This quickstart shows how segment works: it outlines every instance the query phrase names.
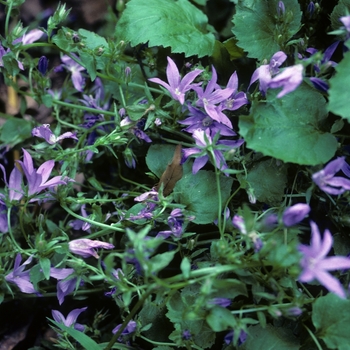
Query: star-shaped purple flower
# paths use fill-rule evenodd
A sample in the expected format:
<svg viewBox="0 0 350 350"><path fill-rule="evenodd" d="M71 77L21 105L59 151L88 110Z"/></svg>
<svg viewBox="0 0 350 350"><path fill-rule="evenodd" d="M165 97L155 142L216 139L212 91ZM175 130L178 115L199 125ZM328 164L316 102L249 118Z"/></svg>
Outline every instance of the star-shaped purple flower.
<svg viewBox="0 0 350 350"><path fill-rule="evenodd" d="M66 132L59 136L55 136L51 130L50 129L50 125L48 124L44 124L38 127L37 127L32 130L32 136L43 138L44 138L46 142L52 145L63 139L67 138L71 138L77 140L78 140L76 133L68 132Z"/></svg>
<svg viewBox="0 0 350 350"><path fill-rule="evenodd" d="M38 294L33 285L30 281L30 270L24 271L26 265L30 264L32 260L32 256L31 256L21 265L22 258L20 253L18 253L15 259L14 267L12 272L11 272L5 276L5 280L11 283L13 283L17 285L20 290L24 293L31 294L33 293Z"/></svg>
<svg viewBox="0 0 350 350"><path fill-rule="evenodd" d="M49 180L48 179L51 174L53 168L55 164L54 160L50 160L45 162L36 170L33 165L33 160L29 153L24 149L22 149L23 153L23 161L18 161L21 165L27 179L28 185L28 195L31 196L47 188L51 188L57 185L62 184L67 184L68 181L74 181L69 178L62 179L62 176L56 176Z"/></svg>
<svg viewBox="0 0 350 350"><path fill-rule="evenodd" d="M339 280L331 275L328 271L343 269L350 269L350 259L346 257L336 256L326 257L332 247L333 242L333 238L329 230L324 231L323 241L321 240L321 236L317 225L312 221L310 222L311 228L311 242L310 246L299 244L299 251L304 255L300 263L303 270L299 277L300 282L310 282L315 279L317 280L330 291L342 298L346 297L344 290Z"/></svg>
<svg viewBox="0 0 350 350"><path fill-rule="evenodd" d="M350 190L350 180L346 178L339 176L335 176L337 172L341 170L348 176L350 176L349 166L346 162L344 157L338 157L338 158L328 163L325 168L317 172L312 175L312 179L322 191L334 195L338 195Z"/></svg>
<svg viewBox="0 0 350 350"><path fill-rule="evenodd" d="M169 57L167 57L168 63L166 71L167 79L169 84L163 81L158 78L153 78L149 79L149 81L160 84L167 89L170 93L173 99L179 101L183 105L185 101L185 93L193 88L194 84L191 84L193 81L203 70L196 69L191 72L187 73L181 80L181 77L179 71L174 61Z"/></svg>
<svg viewBox="0 0 350 350"><path fill-rule="evenodd" d="M222 171L228 168L224 157L222 153L223 150L226 150L239 147L244 143L244 139L234 140L226 140L214 141L215 136L211 135L208 129L204 131L202 130L197 130L193 132L193 137L195 140L198 147L183 149L183 157L181 162L183 163L191 156L195 156L192 171L194 175L208 162L209 158L207 151L208 147L212 147L215 145L213 152L215 157L215 166Z"/></svg>
<svg viewBox="0 0 350 350"><path fill-rule="evenodd" d="M60 60L64 63L61 66L71 72L73 87L78 91L83 91L83 87L85 82L85 80L81 72L85 70L85 68L79 64L77 62L67 55L63 55ZM59 66L58 68L55 69L56 72L60 70Z"/></svg>
<svg viewBox="0 0 350 350"><path fill-rule="evenodd" d="M217 82L217 74L213 65L212 67L212 77L205 88L205 89L199 86L194 86L193 89L197 92L198 98L196 105L204 108L207 114L213 119L219 122L224 124L230 128L232 128L232 124L228 117L220 111L223 109L218 108L217 104L218 104L229 98L233 93L235 89L229 88L221 89Z"/></svg>
<svg viewBox="0 0 350 350"><path fill-rule="evenodd" d="M57 296L60 306L64 301L64 297L73 292L77 284L77 278L74 274L75 270L72 268L51 268L50 271L50 276L58 280L57 287Z"/></svg>
<svg viewBox="0 0 350 350"><path fill-rule="evenodd" d="M76 322L77 319L79 315L87 309L87 307L83 307L85 308L76 309L72 310L67 316L67 318L65 318L61 312L57 310L52 310L52 315L54 319L57 323L61 323L68 327L74 326L72 327L77 330L83 332L85 327L85 326Z"/></svg>

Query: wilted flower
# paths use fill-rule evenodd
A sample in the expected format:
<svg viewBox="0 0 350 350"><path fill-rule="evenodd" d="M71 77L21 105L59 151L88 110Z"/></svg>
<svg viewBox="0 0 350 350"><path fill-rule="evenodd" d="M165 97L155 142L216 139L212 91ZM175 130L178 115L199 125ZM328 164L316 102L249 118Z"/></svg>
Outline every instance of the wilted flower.
<svg viewBox="0 0 350 350"><path fill-rule="evenodd" d="M21 254L19 253L18 253L15 259L14 267L12 272L5 276L5 280L11 283L12 283L16 284L23 293L31 294L32 293L38 293L35 289L33 285L30 281L30 270L24 271L26 265L30 264L32 260L32 256L30 256L21 266L20 264L22 260Z"/></svg>
<svg viewBox="0 0 350 350"><path fill-rule="evenodd" d="M98 260L99 256L94 248L113 249L114 245L106 242L90 240L91 239L77 239L69 242L69 250L73 253L82 256L86 258L93 256Z"/></svg>
<svg viewBox="0 0 350 350"><path fill-rule="evenodd" d="M346 298L344 290L339 280L331 275L328 271L343 269L350 269L350 259L346 257L336 256L326 257L332 247L333 242L333 238L329 230L324 231L323 241L321 241L321 236L317 225L312 221L310 222L311 228L311 245L309 246L300 244L298 249L303 254L303 258L301 259L300 264L303 270L299 277L299 281L304 282L310 282L315 279L317 280L330 291L342 298Z"/></svg>
<svg viewBox="0 0 350 350"><path fill-rule="evenodd" d="M334 175L341 170L349 177L349 167L345 160L345 157L338 157L338 158L328 163L325 168L317 172L312 175L312 179L318 186L321 190L325 192L333 195L337 195L341 194L350 189L350 180L346 178Z"/></svg>
<svg viewBox="0 0 350 350"><path fill-rule="evenodd" d="M286 209L283 214L283 222L285 226L289 227L294 225L300 222L307 216L310 211L310 206L307 204L302 203L298 203Z"/></svg>
<svg viewBox="0 0 350 350"><path fill-rule="evenodd" d="M64 324L65 326L69 327L73 326L76 330L83 332L85 327L85 326L76 322L77 319L79 315L87 309L87 307L83 307L85 308L76 309L72 310L68 315L66 319L61 312L57 310L52 310L52 315L54 319L56 322Z"/></svg>
<svg viewBox="0 0 350 350"><path fill-rule="evenodd" d="M166 73L169 84L163 81L158 78L152 78L148 80L159 84L165 87L170 93L173 99L179 101L183 106L185 99L185 92L186 92L193 88L194 84L191 84L196 77L203 71L198 69L197 69L187 74L181 79L178 68L173 60L169 57L167 57L168 63Z"/></svg>
<svg viewBox="0 0 350 350"><path fill-rule="evenodd" d="M44 124L40 126L32 129L32 136L43 138L44 138L46 142L50 144L54 144L63 139L70 138L77 140L78 140L76 133L68 132L63 133L63 134L57 137L53 133L50 129L50 125L48 124Z"/></svg>

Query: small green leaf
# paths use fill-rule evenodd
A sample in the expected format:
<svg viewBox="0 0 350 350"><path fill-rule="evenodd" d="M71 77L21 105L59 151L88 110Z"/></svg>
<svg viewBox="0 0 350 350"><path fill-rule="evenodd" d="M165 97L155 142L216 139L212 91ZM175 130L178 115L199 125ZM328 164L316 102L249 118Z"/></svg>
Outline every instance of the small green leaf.
<svg viewBox="0 0 350 350"><path fill-rule="evenodd" d="M312 321L317 330L317 336L324 340L328 348L332 349L343 350L349 349L350 339L349 325L350 321L350 300L342 299L331 293L323 297L318 298L313 305Z"/></svg>
<svg viewBox="0 0 350 350"><path fill-rule="evenodd" d="M61 323L56 322L52 320L50 320L52 323L63 331L67 333L77 341L83 348L91 350L100 350L100 346L92 339L88 336L82 332L74 329L75 328L68 327Z"/></svg>
<svg viewBox="0 0 350 350"><path fill-rule="evenodd" d="M268 90L266 101L255 101L252 103L251 114L248 116L240 116L239 125L240 133L244 138L249 148L269 156L289 162L305 165L315 165L327 162L333 157L337 148L337 140L333 135L320 129L321 124L327 116L326 105L326 101L322 95L306 84L302 84L294 91L279 99L275 97L277 93L275 90Z"/></svg>
<svg viewBox="0 0 350 350"><path fill-rule="evenodd" d="M208 324L214 332L217 332L224 331L230 328L234 328L237 324L237 322L235 318L231 313L230 311L225 308L221 307L217 306L219 307L215 307L210 310L210 314L206 317L206 320Z"/></svg>
<svg viewBox="0 0 350 350"><path fill-rule="evenodd" d="M172 250L174 251L165 252L154 256L150 259L150 263L152 264L152 273L156 273L164 268L169 265L169 263L173 260L175 253L176 255L176 250Z"/></svg>
<svg viewBox="0 0 350 350"><path fill-rule="evenodd" d="M238 45L248 52L248 57L256 58L261 61L265 59L270 60L274 53L283 49L288 40L297 33L300 27L301 15L300 6L297 0L284 0L286 12L284 19L278 18L277 12L278 0L260 1L262 0L252 0L248 1L241 1L236 8L236 12L233 18L233 22L234 26L232 31L238 40ZM249 24L249 30L246 29Z"/></svg>
<svg viewBox="0 0 350 350"><path fill-rule="evenodd" d="M117 25L116 30L117 36L125 40L130 41L133 47L139 44L149 42L149 46L158 46L171 47L173 53L185 53L186 57L194 55L198 55L199 57L210 56L214 47L215 38L212 33L208 33L207 28L208 20L205 14L198 9L187 0L180 0L176 1L170 0L150 0L146 1L142 0L130 0L127 4L122 16Z"/></svg>
<svg viewBox="0 0 350 350"><path fill-rule="evenodd" d="M180 268L183 274L185 279L189 278L190 273L191 269L191 265L190 260L186 257L185 256L182 260L181 265L180 263Z"/></svg>
<svg viewBox="0 0 350 350"><path fill-rule="evenodd" d="M48 280L50 277L50 270L51 264L50 259L46 258L40 258L39 263L46 280Z"/></svg>

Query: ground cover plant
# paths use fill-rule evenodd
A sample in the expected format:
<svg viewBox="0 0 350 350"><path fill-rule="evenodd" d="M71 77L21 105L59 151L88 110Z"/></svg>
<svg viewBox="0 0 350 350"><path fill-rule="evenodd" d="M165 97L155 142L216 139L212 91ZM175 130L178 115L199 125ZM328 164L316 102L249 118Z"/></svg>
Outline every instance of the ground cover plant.
<svg viewBox="0 0 350 350"><path fill-rule="evenodd" d="M2 186L0 196L0 315L16 315L13 325L22 332L25 343L6 346L12 349L194 349L349 349L350 293L350 216L349 212L350 162L349 154L350 1L279 1L131 0L110 5L103 25L93 31L77 26L70 8L63 3L48 8L26 26L20 19L24 0L0 1L3 14L0 54L1 86L6 97L0 115L2 122L0 133ZM1 345L15 336L4 320L0 327ZM46 116L42 120L29 111L33 109Z"/></svg>

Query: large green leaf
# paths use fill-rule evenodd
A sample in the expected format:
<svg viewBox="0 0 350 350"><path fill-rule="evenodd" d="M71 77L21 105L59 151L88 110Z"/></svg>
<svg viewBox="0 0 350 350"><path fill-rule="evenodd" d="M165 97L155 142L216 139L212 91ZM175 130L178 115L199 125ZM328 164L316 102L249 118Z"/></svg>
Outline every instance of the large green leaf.
<svg viewBox="0 0 350 350"><path fill-rule="evenodd" d="M118 37L130 42L134 46L143 43L149 42L149 46L158 46L171 47L173 53L185 53L185 56L197 55L201 57L212 54L215 41L214 35L206 30L208 19L205 15L187 0L180 0L176 1L172 0L132 0L127 3L126 8L120 20L117 24L116 33Z"/></svg>
<svg viewBox="0 0 350 350"><path fill-rule="evenodd" d="M317 334L316 335L324 340L328 348L332 349L345 350L349 349L350 339L349 325L350 321L350 300L344 300L333 294L329 294L325 296L317 299L313 306L312 320L317 330Z"/></svg>
<svg viewBox="0 0 350 350"><path fill-rule="evenodd" d="M265 155L271 156L286 162L308 165L315 165L328 162L334 155L337 147L336 138L331 134L320 130L320 124L327 117L326 102L323 96L307 84L303 84L296 90L279 99L276 98L277 91L269 89L266 101L253 101L250 116L240 116L239 125L240 133L245 139L247 146L253 150L261 152Z"/></svg>
<svg viewBox="0 0 350 350"><path fill-rule="evenodd" d="M268 159L264 161L258 162L250 169L248 173L247 180L252 188L254 189L254 194L257 200L261 202L267 203L271 205L278 205L281 201L284 194L284 190L287 182L287 172L286 165L282 164L282 165L277 164L275 160Z"/></svg>
<svg viewBox="0 0 350 350"><path fill-rule="evenodd" d="M300 29L301 14L300 7L297 0L283 0L286 11L284 18L277 16L277 10L278 0L251 0L238 2L236 13L233 18L234 26L232 30L238 41L238 45L248 52L248 56L254 58L261 60L265 59L269 60L273 54L282 49L284 44Z"/></svg>
<svg viewBox="0 0 350 350"><path fill-rule="evenodd" d="M219 198L216 183L215 172L200 170L195 175L190 172L184 175L181 180L179 180L174 189L174 198L176 202L181 204L186 205L186 209L190 214L195 216L194 223L201 224L205 224L212 223L218 216ZM230 195L233 179L229 177L220 176L220 183L221 201L223 205L226 202Z"/></svg>
<svg viewBox="0 0 350 350"><path fill-rule="evenodd" d="M350 68L350 50L344 56L343 60L336 66L336 75L330 79L329 99L329 103L328 108L331 112L345 118L350 122L350 111L349 107L350 93L349 87L350 83L350 74L349 76Z"/></svg>
<svg viewBox="0 0 350 350"><path fill-rule="evenodd" d="M4 144L8 146L13 147L31 137L32 123L24 119L12 118L7 120L0 130L0 140L1 144Z"/></svg>

